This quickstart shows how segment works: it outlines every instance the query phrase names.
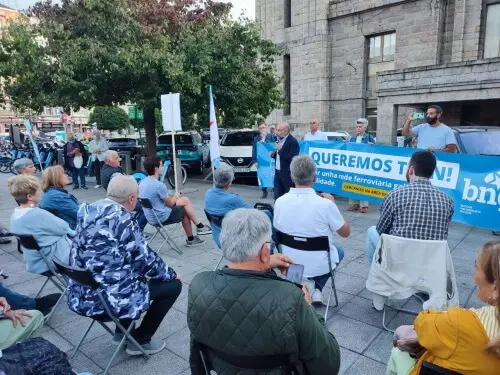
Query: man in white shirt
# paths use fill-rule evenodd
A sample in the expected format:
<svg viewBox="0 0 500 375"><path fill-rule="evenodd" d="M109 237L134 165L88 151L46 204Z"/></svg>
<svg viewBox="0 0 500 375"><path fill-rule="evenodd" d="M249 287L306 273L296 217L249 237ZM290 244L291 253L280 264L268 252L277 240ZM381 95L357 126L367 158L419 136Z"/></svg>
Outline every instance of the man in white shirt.
<svg viewBox="0 0 500 375"><path fill-rule="evenodd" d="M301 155L293 158L291 165L291 175L296 187L290 189L289 193L285 194L276 201L274 211L274 227L281 232L290 235L305 237L312 237L329 236L330 254L332 269L338 264L343 257L343 252L334 246L334 233L347 238L350 234L350 227L341 214L335 203L332 195L323 192L319 197L312 187L316 180L316 164L309 155ZM294 259L295 263L304 265L303 281L310 293L313 303L322 304L322 290L330 276L328 258L328 253L324 251L303 251L290 248L282 245L282 250L284 254Z"/></svg>
<svg viewBox="0 0 500 375"><path fill-rule="evenodd" d="M319 121L318 119L312 119L310 122L310 127L311 131L305 134L303 140L306 141L319 140L323 140L328 141L328 139L327 135L320 130L320 126Z"/></svg>

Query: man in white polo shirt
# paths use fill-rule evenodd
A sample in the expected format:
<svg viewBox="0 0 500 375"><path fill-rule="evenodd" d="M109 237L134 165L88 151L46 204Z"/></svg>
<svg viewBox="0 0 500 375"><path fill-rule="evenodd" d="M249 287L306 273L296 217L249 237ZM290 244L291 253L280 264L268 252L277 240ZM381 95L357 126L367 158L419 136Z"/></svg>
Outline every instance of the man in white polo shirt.
<svg viewBox="0 0 500 375"><path fill-rule="evenodd" d="M324 192L319 197L312 187L316 180L316 164L309 155L301 155L293 158L291 165L291 177L296 186L276 201L274 211L274 225L275 229L289 235L305 237L312 237L329 236L330 253L332 268L336 266L343 257L343 252L334 245L334 232L343 237L348 237L350 233L350 226L345 220L334 202L334 197ZM294 259L294 263L304 265L303 282L310 292L313 304L322 304L322 290L330 276L329 270L328 255L327 251L303 251L290 248L282 245L282 253Z"/></svg>
<svg viewBox="0 0 500 375"><path fill-rule="evenodd" d="M323 140L328 141L328 139L327 135L320 130L320 124L318 119L312 119L310 122L310 127L311 131L305 134L303 140L306 141L319 140Z"/></svg>

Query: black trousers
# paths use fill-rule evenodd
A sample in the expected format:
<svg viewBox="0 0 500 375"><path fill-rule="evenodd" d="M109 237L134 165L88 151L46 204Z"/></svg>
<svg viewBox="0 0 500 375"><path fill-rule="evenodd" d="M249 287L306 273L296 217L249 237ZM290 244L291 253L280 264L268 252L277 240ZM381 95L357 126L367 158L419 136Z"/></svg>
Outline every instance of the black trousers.
<svg viewBox="0 0 500 375"><path fill-rule="evenodd" d="M93 168L94 174L96 178L96 185L101 185L101 170L104 163L105 162L99 161L97 158L93 163Z"/></svg>
<svg viewBox="0 0 500 375"><path fill-rule="evenodd" d="M290 188L294 186L289 173L287 174L282 174L277 172L279 171L276 171L274 178L274 199L276 200L283 195L289 192Z"/></svg>
<svg viewBox="0 0 500 375"><path fill-rule="evenodd" d="M150 342L153 336L162 322L162 321L178 297L181 292L182 284L179 280L165 281L151 280L149 283L150 299L152 302L142 321L141 325L132 332L132 335L140 345L143 345ZM133 320L131 319L123 319L119 322L127 329Z"/></svg>

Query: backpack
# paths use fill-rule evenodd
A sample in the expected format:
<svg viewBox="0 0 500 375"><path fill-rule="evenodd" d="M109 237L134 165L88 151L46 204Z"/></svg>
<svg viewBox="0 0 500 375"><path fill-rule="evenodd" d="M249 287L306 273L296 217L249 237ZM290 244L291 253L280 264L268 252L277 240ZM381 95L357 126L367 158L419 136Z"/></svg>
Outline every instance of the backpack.
<svg viewBox="0 0 500 375"><path fill-rule="evenodd" d="M2 355L0 358L0 375L74 375L65 353L60 350L54 345L48 341L42 338L31 338L1 351Z"/></svg>

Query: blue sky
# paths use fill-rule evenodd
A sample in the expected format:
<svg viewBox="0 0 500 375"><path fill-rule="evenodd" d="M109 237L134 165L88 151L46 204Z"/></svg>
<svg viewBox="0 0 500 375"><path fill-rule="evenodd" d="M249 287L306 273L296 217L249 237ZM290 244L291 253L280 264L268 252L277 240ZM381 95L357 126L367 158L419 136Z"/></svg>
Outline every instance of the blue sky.
<svg viewBox="0 0 500 375"><path fill-rule="evenodd" d="M227 2L233 2L233 11L232 13L235 18L240 15L242 10L246 9L246 16L253 19L255 16L255 0L231 0L233 1L225 0L221 0ZM0 0L0 2L8 6L18 9L25 9L37 2L37 0Z"/></svg>

